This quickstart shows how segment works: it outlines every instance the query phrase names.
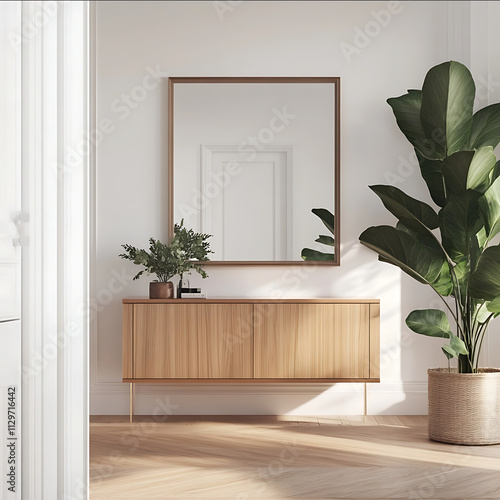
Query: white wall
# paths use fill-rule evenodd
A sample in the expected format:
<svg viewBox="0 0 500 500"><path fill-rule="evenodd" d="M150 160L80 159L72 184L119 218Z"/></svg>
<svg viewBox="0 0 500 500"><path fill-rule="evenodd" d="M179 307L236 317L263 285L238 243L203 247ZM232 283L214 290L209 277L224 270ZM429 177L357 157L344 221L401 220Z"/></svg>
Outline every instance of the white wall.
<svg viewBox="0 0 500 500"><path fill-rule="evenodd" d="M447 2L304 2L243 2L233 8L223 2L98 2L98 76L97 80L98 114L102 132L99 136L97 174L97 244L95 266L96 321L92 346L92 414L123 414L128 412L128 387L121 383L121 299L126 296L147 296L148 278L130 284L128 277L137 270L117 257L122 243L145 246L149 237L166 238L166 168L167 164L166 87L159 75L170 76L340 76L342 105L341 212L341 266L336 268L270 267L209 268L210 277L202 286L212 296L269 296L278 291L284 297L373 297L381 299L381 384L369 386L369 413L426 413L426 369L445 364L437 340L422 338L408 332L403 320L412 309L439 306L432 292L389 265L378 262L374 253L359 245L358 236L367 226L395 222L368 188L368 184L393 183L414 197L429 200L409 145L397 127L386 98L403 94L408 88L420 88L427 69L449 58L448 43L458 59L464 51L449 36L449 27L457 31L458 15ZM162 396L168 395L176 413L221 414L255 413L350 414L362 412L363 396L361 385L277 385L261 387L256 385L152 386L138 387L138 413L151 413ZM229 10L217 13L217 4Z"/></svg>

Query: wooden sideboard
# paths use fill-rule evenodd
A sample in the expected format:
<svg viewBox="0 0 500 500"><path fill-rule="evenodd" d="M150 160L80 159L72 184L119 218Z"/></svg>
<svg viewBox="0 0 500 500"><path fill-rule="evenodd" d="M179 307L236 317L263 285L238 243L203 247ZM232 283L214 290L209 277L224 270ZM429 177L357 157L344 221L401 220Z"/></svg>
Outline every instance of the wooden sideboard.
<svg viewBox="0 0 500 500"><path fill-rule="evenodd" d="M132 383L177 382L251 382L255 383L274 382L379 382L379 327L380 305L377 299L185 299L153 300L142 298L128 298L123 300L123 382Z"/></svg>

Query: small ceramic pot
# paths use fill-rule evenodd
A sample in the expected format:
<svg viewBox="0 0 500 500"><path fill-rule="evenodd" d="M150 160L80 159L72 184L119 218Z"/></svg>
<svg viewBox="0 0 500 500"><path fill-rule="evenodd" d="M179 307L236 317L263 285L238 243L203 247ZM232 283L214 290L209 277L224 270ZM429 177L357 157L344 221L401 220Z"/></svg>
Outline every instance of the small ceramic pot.
<svg viewBox="0 0 500 500"><path fill-rule="evenodd" d="M150 284L149 293L150 299L174 299L174 288L172 282L151 282Z"/></svg>

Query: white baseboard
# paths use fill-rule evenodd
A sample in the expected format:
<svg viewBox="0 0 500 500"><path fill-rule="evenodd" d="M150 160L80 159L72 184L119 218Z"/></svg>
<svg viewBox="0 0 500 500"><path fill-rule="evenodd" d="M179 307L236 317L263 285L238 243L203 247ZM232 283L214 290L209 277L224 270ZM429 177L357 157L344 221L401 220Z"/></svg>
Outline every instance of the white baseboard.
<svg viewBox="0 0 500 500"><path fill-rule="evenodd" d="M369 414L378 415L426 415L428 410L427 401L427 382L388 382L368 386L368 408Z"/></svg>
<svg viewBox="0 0 500 500"><path fill-rule="evenodd" d="M144 385L136 384L135 413L140 415L165 414L192 415L265 415L269 414L284 415L361 415L364 410L364 384L286 384L254 384L250 386L243 384L203 384L187 386L183 384L161 385ZM427 413L427 382L389 382L378 384L367 384L368 414L383 414L414 415ZM120 415L129 413L129 384L98 384L90 394L91 415Z"/></svg>

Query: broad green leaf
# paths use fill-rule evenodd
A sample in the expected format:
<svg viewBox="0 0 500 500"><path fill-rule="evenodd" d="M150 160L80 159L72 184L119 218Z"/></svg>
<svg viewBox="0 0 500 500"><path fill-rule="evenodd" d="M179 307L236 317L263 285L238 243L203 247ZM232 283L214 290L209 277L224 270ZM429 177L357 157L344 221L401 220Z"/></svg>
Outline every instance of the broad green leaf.
<svg viewBox="0 0 500 500"><path fill-rule="evenodd" d="M469 353L466 347L464 342L457 336L451 332L450 337L450 346L457 354L461 354L465 355Z"/></svg>
<svg viewBox="0 0 500 500"><path fill-rule="evenodd" d="M467 187L467 179L470 166L474 155L474 151L460 151L442 160L442 172L445 182L446 194L448 198L452 194L459 194L464 192Z"/></svg>
<svg viewBox="0 0 500 500"><path fill-rule="evenodd" d="M435 281L431 283L432 288L442 296L448 296L452 294L454 290L454 286L449 267L447 259L445 260L442 267L441 271L438 277Z"/></svg>
<svg viewBox="0 0 500 500"><path fill-rule="evenodd" d="M307 248L303 248L301 254L302 260L313 261L334 261L334 253L325 253L315 250Z"/></svg>
<svg viewBox="0 0 500 500"><path fill-rule="evenodd" d="M479 259L483 251L483 247L480 247L478 240L478 236L484 230L484 226L475 236L471 236L470 249L470 261L469 263L470 267L470 271L473 272L476 268Z"/></svg>
<svg viewBox="0 0 500 500"><path fill-rule="evenodd" d="M438 206L443 207L446 203L446 197L444 179L442 172L442 161L438 160L430 160L421 155L418 150L415 150L416 155L419 163L421 174L428 187L431 197Z"/></svg>
<svg viewBox="0 0 500 500"><path fill-rule="evenodd" d="M472 297L485 300L492 301L500 297L500 245L486 248L479 259L477 267L470 277L469 288Z"/></svg>
<svg viewBox="0 0 500 500"><path fill-rule="evenodd" d="M329 210L321 208L315 208L311 210L313 214L314 214L320 218L323 223L332 234L336 233L335 232L334 216Z"/></svg>
<svg viewBox="0 0 500 500"><path fill-rule="evenodd" d="M386 261L401 268L406 273L421 283L430 284L437 280L440 274L445 258L443 253L423 245L420 241L409 234L389 226L378 226L366 229L360 236L361 243L376 252Z"/></svg>
<svg viewBox="0 0 500 500"><path fill-rule="evenodd" d="M428 234L433 229L437 228L439 224L438 216L436 212L428 205L407 195L399 189L392 186L376 185L370 187L379 197L382 201L385 207L401 222L407 227L421 233Z"/></svg>
<svg viewBox="0 0 500 500"><path fill-rule="evenodd" d="M493 300L485 303L487 311L490 313L495 313L495 318L499 313L500 315L500 296Z"/></svg>
<svg viewBox="0 0 500 500"><path fill-rule="evenodd" d="M441 165L442 173L444 177L447 197L451 194L459 194L463 192L467 189L471 189L483 193L487 190L491 182L491 176L496 164L496 158L491 147L485 147L475 151L460 151L444 159Z"/></svg>
<svg viewBox="0 0 500 500"><path fill-rule="evenodd" d="M320 235L315 241L322 244L334 247L335 246L334 239L333 237L325 235Z"/></svg>
<svg viewBox="0 0 500 500"><path fill-rule="evenodd" d="M426 157L436 159L441 157L435 153L432 142L427 139L421 124L420 115L422 96L422 90L408 90L408 93L398 97L387 99L387 103L391 106L399 127L410 143Z"/></svg>
<svg viewBox="0 0 500 500"><path fill-rule="evenodd" d="M466 282L468 279L470 273L469 269L468 262L464 261L459 262L454 268L454 272L458 280L461 281Z"/></svg>
<svg viewBox="0 0 500 500"><path fill-rule="evenodd" d="M490 239L500 232L500 178L497 178L486 192L478 200L481 215L484 222L487 238Z"/></svg>
<svg viewBox="0 0 500 500"><path fill-rule="evenodd" d="M433 233L420 233L411 229L407 227L399 220L396 225L396 229L404 232L408 234L419 241L420 243L434 251L441 253L442 251L441 247L439 242Z"/></svg>
<svg viewBox="0 0 500 500"><path fill-rule="evenodd" d="M437 279L430 284L440 295L445 296L452 294L453 290L453 281L451 277L448 261L445 259L440 273ZM433 251L437 252L441 254L442 250L438 241L432 233L422 234L416 232L408 228L399 221L398 222L395 229L405 232Z"/></svg>
<svg viewBox="0 0 500 500"><path fill-rule="evenodd" d="M487 235L486 230L484 224L483 226L477 234L477 238L478 244L481 249L483 249L487 241Z"/></svg>
<svg viewBox="0 0 500 500"><path fill-rule="evenodd" d="M473 117L470 138L470 149L477 149L484 146L496 147L500 141L500 102L486 107L476 112Z"/></svg>
<svg viewBox="0 0 500 500"><path fill-rule="evenodd" d="M445 345L441 347L442 351L448 359L452 359L455 357L457 357L457 354L449 345Z"/></svg>
<svg viewBox="0 0 500 500"><path fill-rule="evenodd" d="M411 312L406 319L406 323L409 328L416 333L432 337L449 338L452 334L449 322L447 316L443 311L435 309L428 309L424 310L416 310Z"/></svg>
<svg viewBox="0 0 500 500"><path fill-rule="evenodd" d="M494 168L492 170L490 174L490 186L499 176L500 178L500 161L497 161Z"/></svg>
<svg viewBox="0 0 500 500"><path fill-rule="evenodd" d="M493 148L488 146L479 149L475 152L469 168L466 185L467 189L472 189L484 193L489 187L491 182L490 180L492 172L496 165L497 160L493 151Z"/></svg>
<svg viewBox="0 0 500 500"><path fill-rule="evenodd" d="M480 194L472 190L468 190L458 195L451 196L447 204L442 210L440 216L440 226L443 244L449 256L457 263L463 260L469 261L471 254L477 255L477 251L472 252L473 244L477 244L476 233L482 228L482 221L479 215L479 208L478 199Z"/></svg>
<svg viewBox="0 0 500 500"><path fill-rule="evenodd" d="M421 121L426 137L433 140L435 144L434 150L443 158L459 151L466 149L469 143L473 112L473 105L475 94L475 85L469 70L463 65L454 61L449 61L433 67L427 74L422 87Z"/></svg>
<svg viewBox="0 0 500 500"><path fill-rule="evenodd" d="M496 308L499 308L500 313L500 299L496 304L495 301L481 303L476 306L476 320L480 323L484 323ZM493 310L489 310L490 305Z"/></svg>
<svg viewBox="0 0 500 500"><path fill-rule="evenodd" d="M464 259L455 266L453 270L456 277L458 281L458 285L460 289L462 296L465 296L467 293L468 282L470 273L469 262ZM453 295L457 296L455 289Z"/></svg>
<svg viewBox="0 0 500 500"><path fill-rule="evenodd" d="M326 253L308 248L303 248L301 254L302 260L313 261L332 261L336 258L333 253ZM313 214L319 217L323 223L333 235L335 230L334 219L334 215L329 210L321 208L315 208L311 210ZM334 240L331 236L321 235L314 241L330 246L335 246Z"/></svg>

